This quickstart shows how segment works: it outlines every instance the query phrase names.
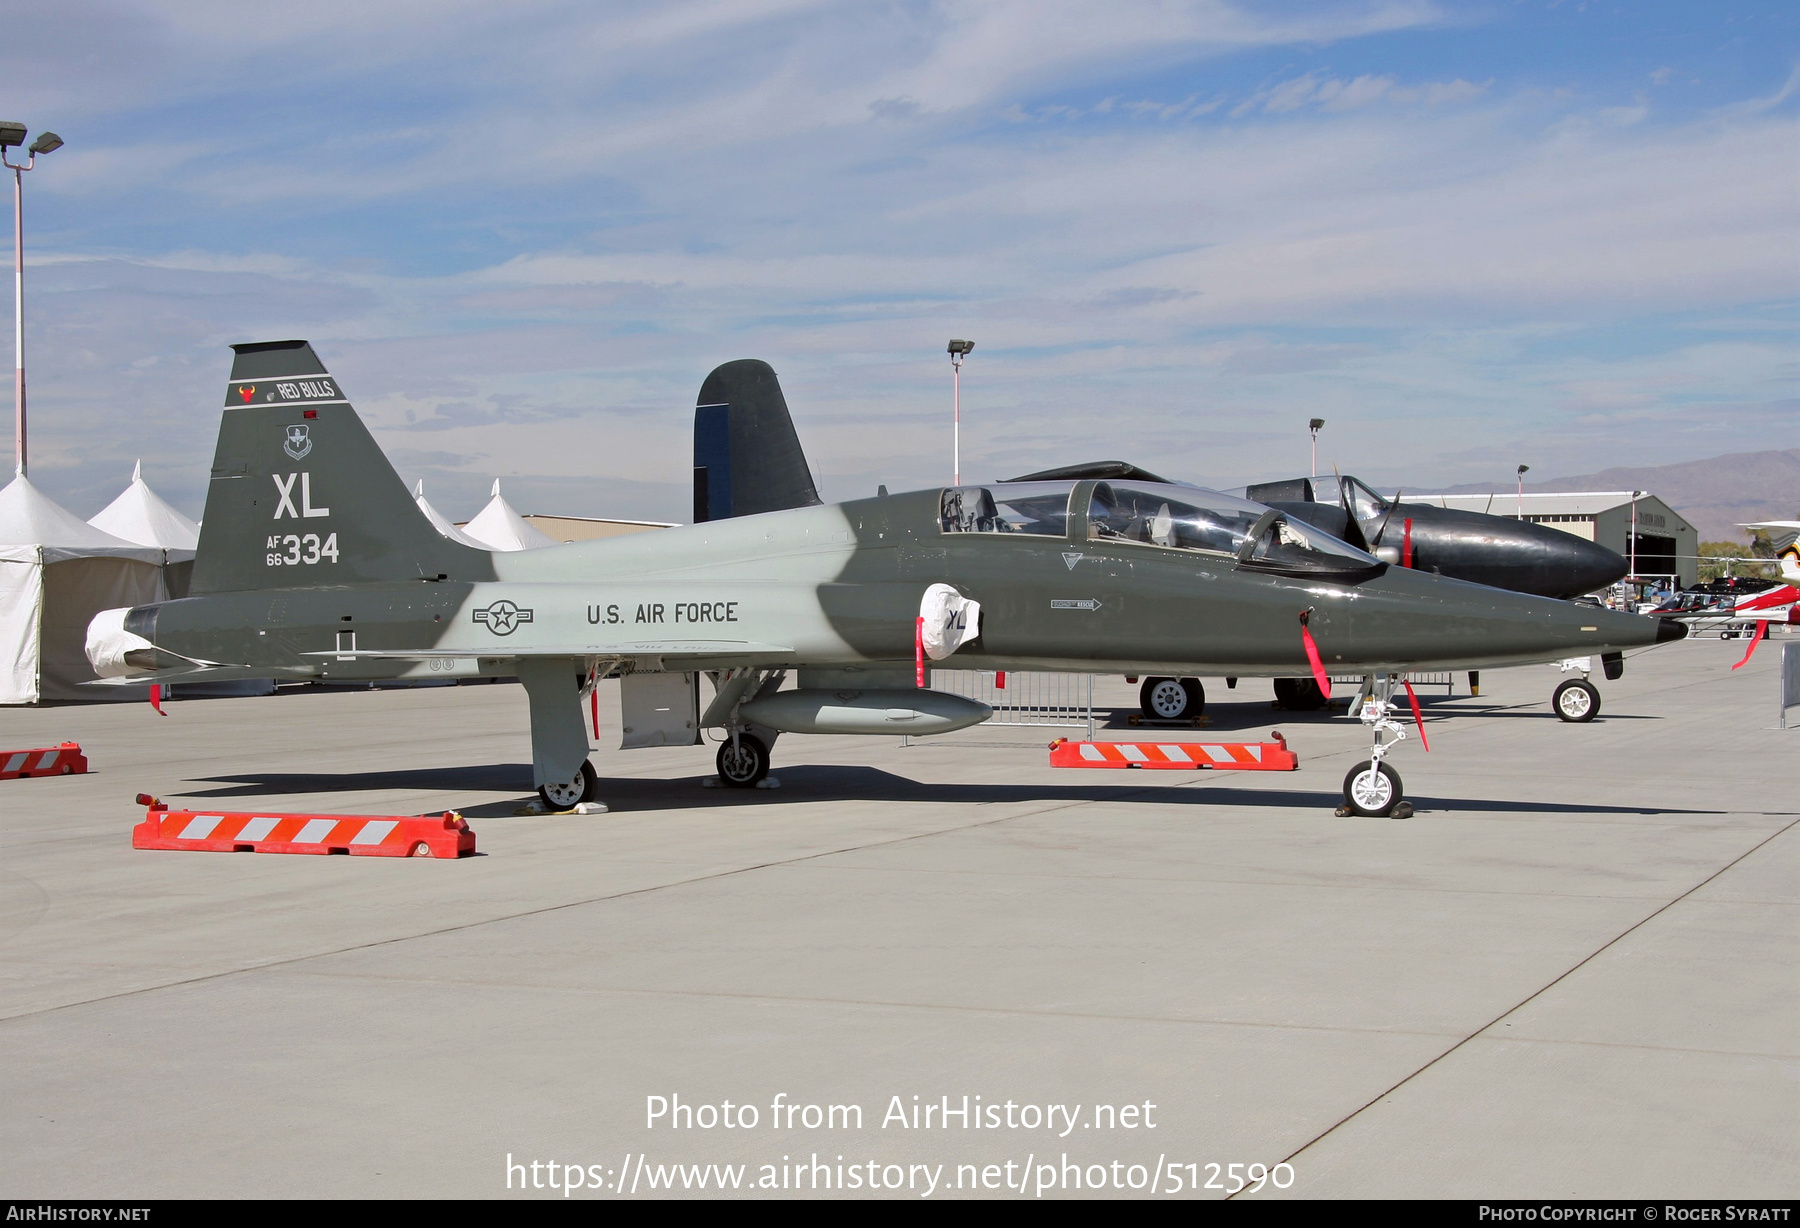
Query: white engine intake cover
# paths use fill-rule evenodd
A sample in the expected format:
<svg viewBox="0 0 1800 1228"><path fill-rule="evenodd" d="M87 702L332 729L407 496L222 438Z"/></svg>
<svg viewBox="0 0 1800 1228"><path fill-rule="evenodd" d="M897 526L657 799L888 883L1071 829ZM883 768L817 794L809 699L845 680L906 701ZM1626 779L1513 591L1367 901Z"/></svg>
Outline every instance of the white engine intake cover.
<svg viewBox="0 0 1800 1228"><path fill-rule="evenodd" d="M976 638L980 633L981 605L976 601L966 597L953 587L943 583L933 583L926 591L921 602L920 615L923 619L923 643L926 654L934 662L948 657L964 644Z"/></svg>

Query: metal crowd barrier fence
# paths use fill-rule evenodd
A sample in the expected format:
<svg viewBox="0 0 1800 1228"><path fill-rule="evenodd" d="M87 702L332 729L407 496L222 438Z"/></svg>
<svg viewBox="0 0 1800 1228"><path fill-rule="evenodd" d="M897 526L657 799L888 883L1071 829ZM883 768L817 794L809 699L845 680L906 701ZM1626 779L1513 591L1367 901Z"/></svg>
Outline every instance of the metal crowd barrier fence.
<svg viewBox="0 0 1800 1228"><path fill-rule="evenodd" d="M1456 675L1452 672L1414 672L1405 676L1417 689L1429 686L1443 686L1446 697L1454 695ZM1348 687L1360 688L1365 680L1362 676L1335 676L1331 678L1335 688L1341 684Z"/></svg>
<svg viewBox="0 0 1800 1228"><path fill-rule="evenodd" d="M1088 741L1094 737L1093 675L1007 671L1002 684L996 672L934 669L930 671L930 687L979 701L993 708L993 716L982 726L1083 728ZM903 746L911 742L903 735Z"/></svg>

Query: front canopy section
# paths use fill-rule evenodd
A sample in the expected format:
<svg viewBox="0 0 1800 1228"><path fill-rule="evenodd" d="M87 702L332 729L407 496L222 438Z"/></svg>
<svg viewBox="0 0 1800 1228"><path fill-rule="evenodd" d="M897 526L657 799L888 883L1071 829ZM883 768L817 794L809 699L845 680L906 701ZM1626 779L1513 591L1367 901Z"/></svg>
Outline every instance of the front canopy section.
<svg viewBox="0 0 1800 1228"><path fill-rule="evenodd" d="M1263 514L1238 552L1239 569L1289 576L1352 582L1381 574L1388 566L1376 558L1330 535L1310 524L1291 522L1285 513L1271 509Z"/></svg>
<svg viewBox="0 0 1800 1228"><path fill-rule="evenodd" d="M1149 547L1234 557L1243 569L1321 578L1356 579L1380 573L1384 563L1311 525L1296 526L1280 513L1257 503L1201 488L1177 484L1118 481L1010 482L947 488L941 494L940 527L944 533L1024 534L1103 542L1128 542Z"/></svg>

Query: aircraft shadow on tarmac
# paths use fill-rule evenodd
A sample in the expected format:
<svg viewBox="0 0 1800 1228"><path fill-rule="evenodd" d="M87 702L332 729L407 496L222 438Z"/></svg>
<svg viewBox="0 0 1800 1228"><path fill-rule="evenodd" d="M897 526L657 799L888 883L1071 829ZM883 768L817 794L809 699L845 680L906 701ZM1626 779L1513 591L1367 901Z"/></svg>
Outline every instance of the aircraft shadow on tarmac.
<svg viewBox="0 0 1800 1228"><path fill-rule="evenodd" d="M1087 802L1176 807L1191 810L1227 808L1310 808L1328 813L1342 801L1338 790L1254 789L1222 785L1193 789L1169 788L1165 779L1152 784L1141 776L1110 782L994 784L921 782L876 768L856 765L783 765L774 771L782 786L777 790L704 789L698 776L668 779L602 778L597 793L615 813L644 812L783 804L858 801L975 804L1046 802ZM225 786L182 794L194 798L289 796L410 789L444 793L521 791L516 797L458 808L469 818L508 818L534 794L524 789L531 776L530 764L514 763L358 773L250 773L204 778L199 782ZM1712 816L1730 811L1485 799L1408 796L1419 813L1579 814L1633 816Z"/></svg>

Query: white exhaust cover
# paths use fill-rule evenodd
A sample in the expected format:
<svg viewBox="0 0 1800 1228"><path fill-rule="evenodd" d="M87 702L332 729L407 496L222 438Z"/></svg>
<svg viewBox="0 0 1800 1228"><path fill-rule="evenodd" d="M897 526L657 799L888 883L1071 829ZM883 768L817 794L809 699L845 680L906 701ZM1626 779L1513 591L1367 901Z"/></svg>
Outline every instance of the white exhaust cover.
<svg viewBox="0 0 1800 1228"><path fill-rule="evenodd" d="M102 610L90 622L85 639L85 654L96 675L102 678L126 677L136 673L150 672L129 665L124 658L128 652L155 648L150 642L124 628L124 621L131 607Z"/></svg>

